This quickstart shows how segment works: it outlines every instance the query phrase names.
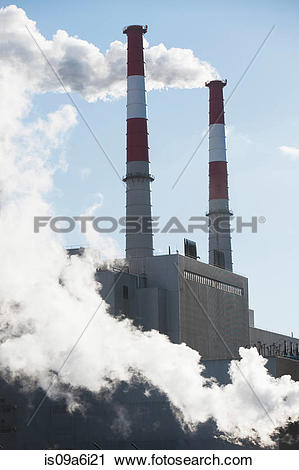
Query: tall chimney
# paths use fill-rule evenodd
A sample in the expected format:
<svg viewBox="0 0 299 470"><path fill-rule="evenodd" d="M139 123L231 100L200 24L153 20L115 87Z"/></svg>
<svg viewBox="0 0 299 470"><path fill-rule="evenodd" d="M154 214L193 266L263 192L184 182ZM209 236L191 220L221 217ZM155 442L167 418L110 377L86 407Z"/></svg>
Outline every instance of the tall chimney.
<svg viewBox="0 0 299 470"><path fill-rule="evenodd" d="M127 67L127 170L125 179L126 185L126 257L128 259L143 257L153 256L153 241L151 203L151 183L154 178L150 175L149 166L149 156L147 123L146 100L144 69L143 38L143 34L147 32L147 26L132 25L124 28L123 33L127 35L128 42ZM136 230L136 220L140 228Z"/></svg>
<svg viewBox="0 0 299 470"><path fill-rule="evenodd" d="M217 266L232 271L232 255L230 225L230 217L232 214L229 209L228 184L225 136L224 105L223 102L223 89L226 85L227 81L216 80L205 83L209 90L210 97L209 102L209 210L208 214L209 218L209 264Z"/></svg>

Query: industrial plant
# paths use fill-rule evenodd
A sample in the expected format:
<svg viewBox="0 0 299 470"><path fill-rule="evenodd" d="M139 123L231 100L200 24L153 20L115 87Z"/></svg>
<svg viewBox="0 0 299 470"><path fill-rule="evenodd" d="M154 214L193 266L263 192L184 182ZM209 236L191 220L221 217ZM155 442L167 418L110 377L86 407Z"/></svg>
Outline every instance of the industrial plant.
<svg viewBox="0 0 299 470"><path fill-rule="evenodd" d="M124 179L126 186L126 258L110 267L100 267L95 274L102 298L107 302L111 315L130 318L135 325L145 331L155 330L167 336L173 343L186 345L199 352L206 368L205 375L214 377L222 384L229 382L228 367L231 360L239 358L239 347L256 347L259 353L268 358L267 367L273 378L288 374L295 380L299 380L299 339L256 328L254 324L254 313L249 304L248 279L234 272L232 255L230 221L232 215L229 204L224 105L223 94L227 81L213 80L206 83L209 95L209 200L208 205L209 231L209 243L208 264L198 260L196 244L193 240L184 239L184 254L155 255L153 234L151 193L154 180L150 170L143 38L148 26L132 25L124 28L123 32L127 37L127 118L126 175ZM0 390L0 404L4 421L0 428L0 445L4 449L38 449L42 448L63 449L133 449L168 449L256 448L254 444L238 445L215 439L217 431L212 421L200 426L198 430L192 433L183 429L175 416L166 396L156 390L147 398L144 383L121 384L112 397L105 396L97 397L86 391L77 391L87 405L85 413L68 413L65 401L46 399L31 424L26 426L43 394L41 390L32 391L29 395L25 393L22 383L12 385L1 379ZM111 424L120 410L131 419L130 433L115 431ZM69 256L80 256L84 250L80 248L68 249Z"/></svg>
<svg viewBox="0 0 299 470"><path fill-rule="evenodd" d="M126 253L125 268L118 272L99 270L96 277L103 286L102 294L111 307L111 312L126 315L146 329L155 329L166 335L175 343L184 343L198 351L205 360L237 359L239 347L255 346L261 354L275 357L279 376L289 368L295 378L299 378L298 350L299 339L294 338L263 330L254 327L254 313L249 306L248 279L233 272L230 221L231 213L229 205L227 160L226 152L223 89L228 81L214 80L206 83L209 93L209 264L198 261L196 244L188 239L184 242L185 254L154 255L152 221L151 185L154 179L150 172L143 46L143 37L148 27L134 25L123 29L128 39L127 84L127 171L125 179L126 185ZM139 230L135 229L139 220Z"/></svg>

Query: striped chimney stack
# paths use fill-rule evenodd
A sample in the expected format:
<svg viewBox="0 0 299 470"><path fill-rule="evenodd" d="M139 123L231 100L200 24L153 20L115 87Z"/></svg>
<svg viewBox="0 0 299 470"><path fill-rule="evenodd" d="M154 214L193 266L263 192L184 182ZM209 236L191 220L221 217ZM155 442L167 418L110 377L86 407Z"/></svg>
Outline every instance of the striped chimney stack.
<svg viewBox="0 0 299 470"><path fill-rule="evenodd" d="M128 50L127 57L127 171L125 179L126 185L126 259L153 256L153 249L152 217L151 210L151 182L154 180L149 171L149 156L147 122L146 99L144 68L143 35L147 30L147 26L133 25L124 28L123 33L127 35ZM139 227L136 231L136 220Z"/></svg>
<svg viewBox="0 0 299 470"><path fill-rule="evenodd" d="M223 88L227 85L227 81L216 80L205 83L209 90L210 97L209 102L209 214L209 264L217 266L232 271L232 254L231 245L230 218L232 214L229 209L228 182L225 137L224 106L223 101Z"/></svg>

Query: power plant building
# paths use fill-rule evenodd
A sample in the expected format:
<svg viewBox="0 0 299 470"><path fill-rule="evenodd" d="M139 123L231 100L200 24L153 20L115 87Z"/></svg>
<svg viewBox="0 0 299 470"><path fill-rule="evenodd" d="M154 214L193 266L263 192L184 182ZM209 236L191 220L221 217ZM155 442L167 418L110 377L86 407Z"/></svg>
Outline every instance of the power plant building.
<svg viewBox="0 0 299 470"><path fill-rule="evenodd" d="M128 38L127 89L127 173L124 179L127 185L126 208L126 258L123 267L112 270L98 270L96 277L102 285L102 295L110 305L111 314L125 315L133 319L135 323L147 330L155 329L166 335L175 343L185 343L200 353L205 360L237 359L239 346L256 346L262 355L280 355L299 358L298 351L299 340L254 328L254 312L249 308L248 279L233 272L230 221L231 213L229 205L223 90L228 81L216 80L205 83L209 91L209 264L198 261L195 248L185 239L185 255L175 254L154 256L151 201L151 184L154 180L150 173L143 45L143 36L147 31L147 26L132 25L123 29Z"/></svg>

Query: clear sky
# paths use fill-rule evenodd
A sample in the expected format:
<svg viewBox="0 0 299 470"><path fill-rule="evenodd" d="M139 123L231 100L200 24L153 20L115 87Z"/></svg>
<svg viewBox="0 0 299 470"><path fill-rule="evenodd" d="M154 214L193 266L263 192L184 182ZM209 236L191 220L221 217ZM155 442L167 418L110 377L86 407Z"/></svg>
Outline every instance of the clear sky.
<svg viewBox="0 0 299 470"><path fill-rule="evenodd" d="M16 2L36 24L41 33L49 39L59 28L93 43L104 52L112 41L119 40L124 42L122 27L129 24L148 24L149 28L146 38L152 46L162 42L168 47L191 48L194 54L214 66L223 78L229 80L224 94L228 97L273 24L274 30L226 107L227 140L231 207L234 213L248 219L253 215L266 217L266 222L254 235L248 230L233 236L234 263L235 271L249 277L250 305L255 311L256 326L299 336L298 281L299 244L298 237L299 117L298 77L299 5L296 1L185 1L134 1L56 0L41 2L27 0ZM208 140L204 141L175 189L170 188L198 144L208 124L208 89L153 91L148 94L151 169L157 180L153 184L153 212L165 221L172 215L185 221L193 215L204 215L208 207ZM96 201L98 192L104 196L104 202L97 215L123 216L125 209L125 190L81 120L71 134L65 153L69 164L68 172L59 172L55 178L55 189L50 196L57 214L80 215ZM121 175L125 174L125 97L109 102L88 103L78 95L73 94L77 104ZM36 97L33 114L42 116L69 102L66 95L48 93ZM183 234L160 234L155 237L155 248L157 253L167 252L169 244L173 250L183 251ZM202 261L207 261L207 235L199 232L189 236L197 242ZM65 241L69 244L79 244L83 241L78 234L72 234ZM116 234L120 249L124 250L124 236ZM293 147L292 155L288 149L282 151L279 147ZM1 6L7 6L8 2L0 2Z"/></svg>

